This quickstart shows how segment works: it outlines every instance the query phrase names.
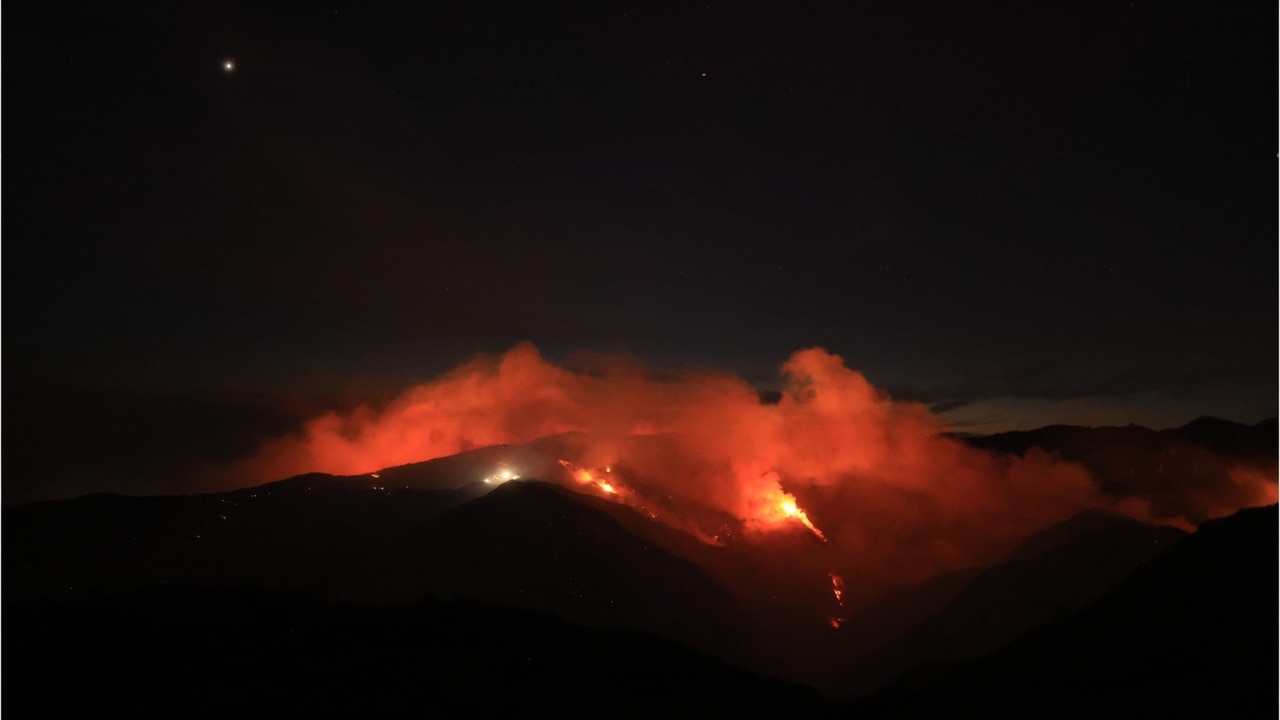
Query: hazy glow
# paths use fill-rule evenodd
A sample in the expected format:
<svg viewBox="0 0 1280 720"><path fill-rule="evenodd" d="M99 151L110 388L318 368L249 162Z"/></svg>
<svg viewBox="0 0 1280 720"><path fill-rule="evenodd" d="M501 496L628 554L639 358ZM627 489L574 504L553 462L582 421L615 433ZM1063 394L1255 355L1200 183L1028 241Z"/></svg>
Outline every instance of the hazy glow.
<svg viewBox="0 0 1280 720"><path fill-rule="evenodd" d="M505 469L496 472L489 476L483 477L482 482L486 484L501 484L511 480L515 480L520 478L520 473Z"/></svg>

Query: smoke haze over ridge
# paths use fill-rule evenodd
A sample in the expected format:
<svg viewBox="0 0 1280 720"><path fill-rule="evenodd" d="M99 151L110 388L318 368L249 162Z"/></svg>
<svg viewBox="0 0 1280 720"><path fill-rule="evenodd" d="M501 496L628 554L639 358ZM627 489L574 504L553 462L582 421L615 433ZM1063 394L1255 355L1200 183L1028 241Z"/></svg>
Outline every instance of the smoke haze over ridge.
<svg viewBox="0 0 1280 720"><path fill-rule="evenodd" d="M443 456L485 446L522 443L567 432L587 433L585 443L571 459L579 484L606 468L616 468L607 493L647 511L657 502L665 507L664 521L695 530L704 540L738 532L753 535L798 528L807 520L827 542L821 554L865 588L921 580L940 572L995 561L1023 536L1087 509L1102 509L1188 526L1184 517L1153 518L1144 499L1105 497L1085 467L1032 448L1020 456L994 454L948 437L946 424L920 404L894 400L833 354L817 347L797 351L782 365L783 391L777 402L765 402L751 385L732 374L702 369L657 373L628 358L594 354L571 368L546 361L532 344L521 344L498 356L479 355L435 380L411 387L382 408L363 406L346 413L329 413L307 421L298 433L268 442L244 469L261 481L312 471L351 475ZM1240 470L1235 474L1257 504L1275 500L1275 478ZM672 518L676 506L704 508L713 514ZM717 527L714 512L734 519ZM568 476L550 478L573 484Z"/></svg>

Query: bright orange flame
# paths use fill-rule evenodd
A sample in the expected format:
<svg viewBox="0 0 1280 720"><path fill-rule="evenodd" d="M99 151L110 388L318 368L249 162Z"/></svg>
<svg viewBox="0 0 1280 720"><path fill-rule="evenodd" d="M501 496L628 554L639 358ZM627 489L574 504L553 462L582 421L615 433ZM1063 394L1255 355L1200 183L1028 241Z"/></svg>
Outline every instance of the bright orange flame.
<svg viewBox="0 0 1280 720"><path fill-rule="evenodd" d="M809 519L803 510L798 510L796 517L811 531L819 538L825 542L828 541L826 537Z"/></svg>
<svg viewBox="0 0 1280 720"><path fill-rule="evenodd" d="M833 589L833 593L838 604L843 606L844 582L842 578L834 573L828 573L830 580L831 578Z"/></svg>
<svg viewBox="0 0 1280 720"><path fill-rule="evenodd" d="M763 529L769 529L779 527L785 523L797 521L825 542L827 538L811 521L805 511L799 507L794 496L781 490L776 471L762 474L763 485L759 490L761 497L756 503L759 507L751 521L754 526Z"/></svg>

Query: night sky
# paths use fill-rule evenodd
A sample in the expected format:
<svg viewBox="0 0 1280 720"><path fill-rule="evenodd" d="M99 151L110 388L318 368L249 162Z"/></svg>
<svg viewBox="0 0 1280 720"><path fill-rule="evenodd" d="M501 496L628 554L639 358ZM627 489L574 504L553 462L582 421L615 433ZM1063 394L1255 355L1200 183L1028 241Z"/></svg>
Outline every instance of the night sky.
<svg viewBox="0 0 1280 720"><path fill-rule="evenodd" d="M267 7L179 2L89 6L30 3L6 6L4 29L5 170L4 489L6 502L100 489L175 490L191 467L252 453L257 442L322 409L387 397L472 357L530 341L557 363L584 351L628 354L658 369L700 365L734 371L767 394L778 389L778 366L799 347L824 346L895 397L927 403L961 430L983 432L1056 423L1179 426L1204 413L1251 423L1277 414L1276 8L1203 2L982 3L777 4L533 3L301 3Z"/></svg>

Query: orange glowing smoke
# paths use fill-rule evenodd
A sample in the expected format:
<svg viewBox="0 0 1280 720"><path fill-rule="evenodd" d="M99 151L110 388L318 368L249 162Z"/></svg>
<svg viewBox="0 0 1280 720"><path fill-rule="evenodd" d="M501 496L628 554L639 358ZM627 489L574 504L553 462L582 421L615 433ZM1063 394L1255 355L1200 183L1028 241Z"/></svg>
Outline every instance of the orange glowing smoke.
<svg viewBox="0 0 1280 720"><path fill-rule="evenodd" d="M481 355L436 380L411 388L380 410L365 406L346 414L331 413L308 422L297 434L265 445L253 468L261 481L313 471L350 475L448 455L483 446L522 443L568 431L587 433L584 450L562 461L567 486L588 488L694 531L701 537L719 536L722 520L706 521L692 513L699 508L718 518L733 517L745 533L769 537L800 526L827 542L824 551L844 577L855 572L860 595L893 583L918 581L947 570L995 561L1025 535L1088 508L1110 505L1081 466L1060 461L1034 449L1023 457L997 456L946 437L944 425L920 405L892 400L834 354L816 348L797 351L782 366L784 389L778 403L764 403L754 388L731 374L701 370L659 374L619 358L595 357L578 371L549 363L530 345L521 345L498 357Z"/></svg>

